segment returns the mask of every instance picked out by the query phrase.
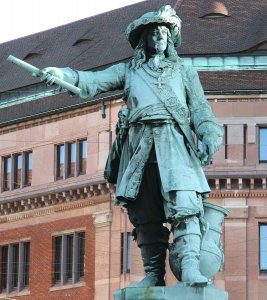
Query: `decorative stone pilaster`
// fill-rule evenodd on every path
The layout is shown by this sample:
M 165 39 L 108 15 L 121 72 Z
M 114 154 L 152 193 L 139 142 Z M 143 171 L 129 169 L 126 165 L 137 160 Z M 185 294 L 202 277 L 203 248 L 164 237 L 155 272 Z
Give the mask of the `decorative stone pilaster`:
M 109 299 L 110 287 L 110 278 L 111 258 L 110 254 L 111 248 L 111 228 L 112 216 L 112 212 L 107 206 L 101 211 L 93 213 L 93 223 L 95 227 L 95 295 L 94 300 L 98 300 Z

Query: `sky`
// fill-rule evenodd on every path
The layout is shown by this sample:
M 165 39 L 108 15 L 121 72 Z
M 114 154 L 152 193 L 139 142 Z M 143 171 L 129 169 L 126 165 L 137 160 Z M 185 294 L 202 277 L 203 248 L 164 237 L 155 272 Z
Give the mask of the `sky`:
M 1 1 L 0 7 L 1 11 L 0 24 L 1 31 L 0 32 L 0 43 L 12 40 L 18 38 L 65 24 L 101 13 L 142 1 L 143 0 L 10 0 L 6 1 Z

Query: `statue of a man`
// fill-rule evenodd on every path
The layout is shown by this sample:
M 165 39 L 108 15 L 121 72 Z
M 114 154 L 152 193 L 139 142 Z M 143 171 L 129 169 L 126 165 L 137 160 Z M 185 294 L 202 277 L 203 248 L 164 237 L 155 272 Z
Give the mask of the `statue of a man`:
M 179 254 L 181 269 L 179 280 L 193 286 L 206 286 L 208 279 L 199 272 L 199 259 L 202 236 L 204 228 L 203 209 L 202 201 L 210 190 L 201 165 L 209 162 L 221 143 L 222 129 L 216 122 L 209 104 L 205 98 L 197 73 L 192 66 L 186 66 L 175 50 L 181 44 L 181 22 L 175 11 L 167 4 L 155 12 L 149 12 L 132 22 L 126 30 L 127 37 L 134 50 L 133 58 L 128 62 L 116 64 L 102 71 L 79 71 L 68 68 L 46 68 L 47 76 L 42 79 L 51 85 L 57 76 L 81 88 L 80 98 L 93 97 L 102 92 L 124 88 L 124 96 L 127 106 L 120 114 L 120 121 L 117 127 L 118 134 L 107 163 L 105 174 L 107 179 L 116 183 L 116 204 L 127 208 L 130 221 L 135 226 L 134 235 L 140 248 L 146 276 L 143 280 L 135 285 L 141 287 L 164 286 L 166 251 L 168 247 L 169 231 L 163 224 L 169 221 L 173 235 L 174 246 Z M 203 142 L 203 150 L 201 154 L 195 145 L 192 132 Z

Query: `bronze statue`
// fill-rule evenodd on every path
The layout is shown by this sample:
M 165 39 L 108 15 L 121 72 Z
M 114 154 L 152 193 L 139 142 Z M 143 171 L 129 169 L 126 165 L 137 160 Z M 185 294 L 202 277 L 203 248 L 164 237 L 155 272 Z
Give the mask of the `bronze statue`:
M 179 280 L 193 286 L 205 286 L 209 280 L 199 271 L 199 260 L 201 243 L 206 223 L 204 219 L 203 200 L 210 191 L 203 171 L 202 166 L 209 163 L 221 144 L 222 128 L 217 123 L 205 96 L 197 73 L 193 67 L 185 65 L 175 50 L 181 43 L 181 22 L 174 9 L 167 5 L 154 12 L 147 13 L 131 23 L 126 30 L 127 37 L 134 50 L 132 59 L 128 62 L 116 64 L 102 71 L 79 71 L 68 68 L 44 68 L 42 80 L 52 85 L 57 77 L 79 88 L 79 96 L 83 98 L 93 97 L 102 92 L 123 88 L 127 108 L 120 113 L 120 120 L 117 127 L 117 138 L 112 148 L 106 165 L 105 176 L 107 180 L 116 184 L 116 205 L 122 205 L 127 208 L 130 220 L 135 228 L 133 234 L 141 251 L 146 277 L 140 282 L 134 285 L 139 287 L 164 286 L 166 250 L 169 244 L 169 230 L 163 224 L 169 221 L 173 235 L 172 249 L 178 256 L 180 272 L 174 272 Z M 193 139 L 192 132 L 203 142 L 203 152 L 198 150 Z

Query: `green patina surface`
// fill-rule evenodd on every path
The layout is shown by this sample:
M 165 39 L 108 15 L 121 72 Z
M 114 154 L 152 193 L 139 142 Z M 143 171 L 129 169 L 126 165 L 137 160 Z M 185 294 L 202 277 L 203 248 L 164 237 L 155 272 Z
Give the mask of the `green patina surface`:
M 120 290 L 114 291 L 114 300 L 228 300 L 228 293 L 224 291 L 218 289 L 213 285 L 211 284 L 206 287 L 200 288 L 189 287 L 182 284 L 177 284 L 176 286 L 168 287 L 161 287 L 139 288 L 127 288 Z

